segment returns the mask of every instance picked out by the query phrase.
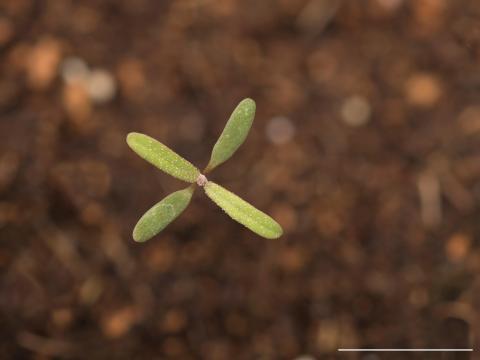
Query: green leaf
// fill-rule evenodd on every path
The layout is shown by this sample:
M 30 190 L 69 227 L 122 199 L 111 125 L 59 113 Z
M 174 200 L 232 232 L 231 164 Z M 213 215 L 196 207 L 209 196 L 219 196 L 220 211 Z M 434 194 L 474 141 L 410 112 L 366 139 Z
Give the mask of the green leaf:
M 133 237 L 136 242 L 144 242 L 156 235 L 181 214 L 189 204 L 193 194 L 194 188 L 193 186 L 189 186 L 188 188 L 174 192 L 166 197 L 147 211 L 140 219 L 137 223 L 133 231 Z
M 127 135 L 127 143 L 131 149 L 148 162 L 174 177 L 184 181 L 192 183 L 195 182 L 200 173 L 196 167 L 169 148 L 156 140 L 144 134 L 131 132 Z
M 263 237 L 270 239 L 278 238 L 282 235 L 283 231 L 280 225 L 274 220 L 266 214 L 251 205 L 236 195 L 217 184 L 210 181 L 204 186 L 206 194 L 232 218 L 245 226 L 254 232 Z
M 251 127 L 255 114 L 256 107 L 255 102 L 251 99 L 247 98 L 240 102 L 231 115 L 222 133 L 213 148 L 210 161 L 204 172 L 208 172 L 230 158 L 245 140 Z

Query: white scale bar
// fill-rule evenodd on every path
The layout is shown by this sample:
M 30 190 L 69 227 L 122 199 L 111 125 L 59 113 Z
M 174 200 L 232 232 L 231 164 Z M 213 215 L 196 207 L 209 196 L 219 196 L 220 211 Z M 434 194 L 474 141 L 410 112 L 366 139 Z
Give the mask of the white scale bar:
M 342 348 L 337 350 L 340 352 L 471 352 L 474 350 L 470 348 L 445 349 L 391 349 L 387 348 L 383 349 L 378 348 L 376 349 L 364 348 L 352 349 Z

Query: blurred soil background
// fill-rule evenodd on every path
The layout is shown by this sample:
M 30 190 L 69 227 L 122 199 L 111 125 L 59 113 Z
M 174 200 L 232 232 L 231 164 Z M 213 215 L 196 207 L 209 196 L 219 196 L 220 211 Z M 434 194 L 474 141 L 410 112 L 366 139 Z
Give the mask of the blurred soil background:
M 468 354 L 338 354 L 338 347 L 474 347 L 480 345 L 480 80 L 480 0 L 244 0 L 167 0 L 0 0 L 0 359 L 368 359 L 469 359 Z M 278 220 L 286 234 L 276 242 L 262 239 L 227 217 L 199 191 L 185 213 L 157 237 L 144 244 L 134 244 L 130 234 L 138 218 L 157 201 L 185 185 L 150 166 L 125 146 L 126 133 L 137 130 L 157 138 L 200 167 L 206 165 L 213 145 L 235 105 L 246 96 L 257 101 L 257 115 L 250 136 L 234 157 L 209 176 Z

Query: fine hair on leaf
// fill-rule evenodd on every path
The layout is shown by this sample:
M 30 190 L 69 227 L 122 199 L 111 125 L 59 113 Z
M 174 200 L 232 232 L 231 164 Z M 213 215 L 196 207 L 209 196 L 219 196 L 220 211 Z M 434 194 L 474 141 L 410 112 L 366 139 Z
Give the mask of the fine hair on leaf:
M 255 116 L 256 106 L 255 102 L 252 99 L 246 98 L 239 103 L 232 113 L 223 131 L 214 146 L 209 163 L 204 171 L 207 173 L 230 158 L 245 140 L 248 134 Z
M 166 173 L 181 180 L 192 183 L 188 188 L 177 191 L 169 195 L 149 209 L 138 221 L 133 231 L 133 239 L 138 242 L 145 242 L 160 232 L 183 212 L 190 202 L 194 191 L 195 186 L 203 187 L 206 195 L 227 213 L 230 217 L 262 237 L 273 239 L 280 237 L 283 233 L 283 229 L 274 219 L 223 187 L 207 179 L 206 174 L 230 158 L 245 140 L 252 125 L 256 109 L 256 104 L 252 99 L 246 98 L 239 103 L 232 113 L 225 127 L 213 148 L 210 160 L 203 175 L 194 165 L 160 142 L 144 134 L 133 132 L 128 134 L 127 142 L 131 149 L 144 159 Z
M 280 225 L 268 215 L 257 209 L 247 202 L 221 186 L 213 182 L 209 181 L 204 187 L 206 194 L 233 219 L 242 224 L 259 235 L 269 239 L 277 238 L 281 236 L 283 231 Z
M 189 186 L 188 188 L 177 191 L 169 195 L 149 209 L 140 219 L 137 223 L 133 231 L 133 237 L 136 242 L 144 242 L 156 235 L 181 214 L 189 204 L 194 191 L 194 186 Z
M 172 176 L 184 181 L 194 183 L 200 174 L 200 171 L 195 166 L 166 146 L 153 138 L 143 134 L 133 132 L 128 134 L 127 138 L 127 142 L 131 149 L 144 159 L 161 170 Z

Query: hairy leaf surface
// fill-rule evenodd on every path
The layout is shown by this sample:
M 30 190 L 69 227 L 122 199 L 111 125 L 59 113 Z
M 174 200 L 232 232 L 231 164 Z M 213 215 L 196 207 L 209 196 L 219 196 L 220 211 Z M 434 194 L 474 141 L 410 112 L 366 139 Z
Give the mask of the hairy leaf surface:
M 222 133 L 213 148 L 210 161 L 205 171 L 208 172 L 227 160 L 231 157 L 245 140 L 251 127 L 255 114 L 256 107 L 255 102 L 251 99 L 248 98 L 241 101 L 234 110 L 229 119 Z
M 137 223 L 133 231 L 133 237 L 136 242 L 144 242 L 156 235 L 181 214 L 189 204 L 193 194 L 194 188 L 191 186 L 185 189 L 177 191 L 169 195 L 151 208 L 143 215 Z
M 206 194 L 233 219 L 242 224 L 254 232 L 263 237 L 270 239 L 278 238 L 282 235 L 283 231 L 280 225 L 268 215 L 257 209 L 236 195 L 217 184 L 210 181 L 204 186 Z
M 142 133 L 128 133 L 127 140 L 129 147 L 141 157 L 161 170 L 181 180 L 192 183 L 195 182 L 200 173 L 198 169 L 188 161 L 169 148 L 153 138 L 143 134 Z

